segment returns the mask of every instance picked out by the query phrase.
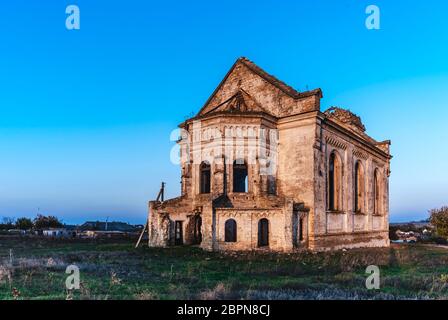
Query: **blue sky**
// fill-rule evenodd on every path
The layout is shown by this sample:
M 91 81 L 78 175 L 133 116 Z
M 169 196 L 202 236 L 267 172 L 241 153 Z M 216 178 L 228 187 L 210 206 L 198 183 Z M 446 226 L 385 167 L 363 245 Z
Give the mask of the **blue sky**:
M 146 220 L 147 201 L 156 197 L 161 179 L 167 182 L 167 196 L 176 196 L 179 192 L 179 169 L 168 160 L 171 147 L 170 132 L 189 115 L 198 111 L 237 57 L 246 56 L 266 70 L 300 91 L 320 87 L 324 91 L 323 109 L 333 105 L 348 108 L 361 116 L 369 134 L 379 140 L 392 139 L 391 220 L 397 221 L 426 218 L 428 209 L 448 204 L 447 138 L 446 121 L 448 117 L 448 29 L 446 21 L 448 2 L 429 0 L 424 2 L 343 0 L 335 1 L 158 1 L 50 1 L 43 3 L 17 0 L 0 5 L 0 216 L 35 216 L 39 207 L 42 213 L 56 215 L 70 223 L 78 223 L 88 219 L 106 219 L 142 223 Z M 375 3 L 381 10 L 381 30 L 366 30 L 364 23 L 366 6 Z M 65 27 L 65 7 L 70 4 L 78 5 L 81 12 L 81 29 L 69 31 Z

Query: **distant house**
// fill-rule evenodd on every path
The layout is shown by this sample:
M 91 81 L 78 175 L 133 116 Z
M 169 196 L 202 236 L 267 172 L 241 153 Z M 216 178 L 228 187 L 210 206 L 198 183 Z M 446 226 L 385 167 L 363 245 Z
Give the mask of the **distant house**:
M 127 223 L 121 222 L 108 222 L 92 221 L 88 221 L 78 227 L 78 231 L 82 237 L 94 238 L 103 237 L 116 237 L 137 235 L 141 231 L 142 227 L 138 226 L 134 226 Z
M 398 229 L 396 232 L 396 234 L 399 240 L 400 240 L 403 242 L 414 243 L 418 241 L 421 237 L 421 235 L 419 232 L 411 231 L 402 231 Z
M 17 234 L 24 235 L 26 234 L 26 230 L 16 229 L 10 229 L 9 228 L 8 233 L 13 234 Z
M 72 233 L 68 230 L 65 228 L 49 228 L 47 229 L 43 229 L 42 231 L 42 235 L 46 237 L 61 238 L 67 238 L 72 236 Z

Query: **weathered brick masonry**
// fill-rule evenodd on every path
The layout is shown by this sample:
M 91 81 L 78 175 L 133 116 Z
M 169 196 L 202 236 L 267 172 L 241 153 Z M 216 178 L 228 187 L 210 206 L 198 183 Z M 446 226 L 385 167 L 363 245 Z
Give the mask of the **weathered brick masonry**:
M 390 141 L 378 142 L 367 135 L 360 118 L 349 111 L 338 108 L 331 108 L 324 112 L 320 111 L 321 89 L 299 92 L 270 75 L 245 58 L 239 58 L 197 115 L 181 124 L 182 134 L 178 142 L 181 150 L 181 196 L 167 201 L 149 201 L 149 246 L 163 246 L 196 244 L 207 250 L 249 250 L 261 248 L 280 251 L 289 251 L 297 249 L 323 250 L 362 247 L 389 246 L 388 232 L 390 153 Z

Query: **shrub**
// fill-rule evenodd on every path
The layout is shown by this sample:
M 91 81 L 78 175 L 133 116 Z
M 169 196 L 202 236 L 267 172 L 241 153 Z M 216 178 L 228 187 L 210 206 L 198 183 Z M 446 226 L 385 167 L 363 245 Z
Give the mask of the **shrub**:
M 448 206 L 445 206 L 439 209 L 434 209 L 430 210 L 430 221 L 434 226 L 436 229 L 436 234 L 440 236 L 446 238 L 448 237 Z
M 36 229 L 52 228 L 56 228 L 64 226 L 63 225 L 56 216 L 48 216 L 38 215 L 34 220 L 34 225 Z
M 16 224 L 15 222 L 16 228 L 23 230 L 27 230 L 32 229 L 33 225 L 33 223 L 31 219 L 23 217 L 24 218 L 21 218 L 17 219 Z

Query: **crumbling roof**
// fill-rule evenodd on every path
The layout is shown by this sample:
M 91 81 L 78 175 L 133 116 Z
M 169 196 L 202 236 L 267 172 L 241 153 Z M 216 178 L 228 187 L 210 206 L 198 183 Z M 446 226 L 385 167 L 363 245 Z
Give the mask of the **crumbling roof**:
M 367 134 L 365 133 L 366 129 L 359 116 L 348 110 L 333 106 L 325 111 L 324 114 L 326 118 L 342 126 L 371 144 L 373 146 L 387 154 L 389 154 L 389 148 L 390 142 L 389 140 L 378 142 Z
M 358 130 L 362 132 L 365 132 L 366 128 L 362 122 L 360 117 L 348 110 L 337 107 L 332 107 L 330 108 L 324 112 L 325 115 L 331 119 L 335 119 L 352 128 L 356 128 Z

